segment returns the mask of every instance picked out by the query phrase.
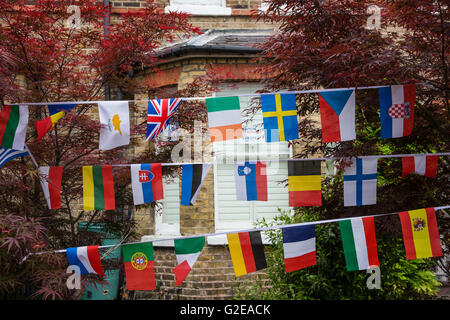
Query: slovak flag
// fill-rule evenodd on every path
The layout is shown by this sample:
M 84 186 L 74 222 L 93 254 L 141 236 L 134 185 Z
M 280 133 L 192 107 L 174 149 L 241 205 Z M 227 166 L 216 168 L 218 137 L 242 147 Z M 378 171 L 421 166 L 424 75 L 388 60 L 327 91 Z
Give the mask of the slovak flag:
M 235 174 L 236 196 L 237 200 L 246 201 L 267 201 L 267 186 L 266 163 L 259 161 L 255 162 L 235 163 Z
M 160 134 L 164 129 L 166 129 L 169 122 L 170 117 L 174 114 L 177 108 L 182 100 L 181 98 L 172 98 L 168 99 L 158 99 L 150 100 L 148 104 L 148 112 L 147 125 L 146 142 L 154 138 Z
M 135 164 L 131 165 L 131 173 L 132 185 L 133 197 L 134 205 L 138 205 L 151 202 L 165 198 L 164 197 L 163 193 L 162 174 L 161 163 L 154 163 L 152 164 Z
M 68 261 L 69 265 L 74 265 L 79 267 L 81 275 L 90 273 L 102 275 L 105 275 L 102 267 L 99 253 L 98 246 L 84 246 L 82 247 L 75 247 L 66 249 L 66 254 Z
M 319 93 L 319 101 L 321 118 L 322 132 L 322 138 L 323 142 L 336 142 L 356 139 L 355 122 L 355 90 L 339 90 L 335 91 L 328 91 Z
M 414 108 L 416 93 L 416 87 L 415 83 L 410 85 L 397 85 L 379 88 L 380 115 L 381 123 L 381 139 L 402 137 L 410 135 L 413 129 L 414 117 Z

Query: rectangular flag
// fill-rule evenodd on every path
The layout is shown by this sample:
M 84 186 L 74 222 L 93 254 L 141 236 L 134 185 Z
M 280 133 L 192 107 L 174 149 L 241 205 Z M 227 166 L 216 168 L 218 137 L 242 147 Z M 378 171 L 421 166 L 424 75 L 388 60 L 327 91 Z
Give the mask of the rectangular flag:
M 211 138 L 211 142 L 223 141 L 228 140 L 238 139 L 243 137 L 242 121 L 240 107 L 239 97 L 219 97 L 215 98 L 206 98 L 206 105 L 208 116 L 209 130 Z
M 28 149 L 26 149 L 22 151 L 13 149 L 9 149 L 1 147 L 0 148 L 0 167 L 1 167 L 6 163 L 9 161 L 19 157 L 23 157 L 24 156 L 29 155 Z
M 5 105 L 0 112 L 0 146 L 6 148 L 24 151 L 25 147 L 25 141 L 29 115 L 28 106 L 20 105 Z
M 438 164 L 438 156 L 417 155 L 419 156 L 412 156 L 402 157 L 402 177 L 404 177 L 411 173 L 415 173 L 421 175 L 429 177 L 434 178 L 436 175 Z
M 414 108 L 416 93 L 416 87 L 415 83 L 410 85 L 397 85 L 379 88 L 380 117 L 381 123 L 381 139 L 390 138 L 396 138 L 410 135 L 413 129 L 414 117 Z
M 352 140 L 356 139 L 355 122 L 355 90 L 339 90 L 335 91 L 328 91 L 319 93 L 319 99 L 322 130 L 322 138 L 323 142 L 335 142 Z
M 174 248 L 178 265 L 174 268 L 172 270 L 176 277 L 176 286 L 180 286 L 189 273 L 199 256 L 204 247 L 205 243 L 205 237 L 194 237 L 196 238 L 178 239 L 174 239 Z
M 251 231 L 249 232 L 243 232 L 227 234 L 227 238 L 230 252 L 236 277 L 251 273 L 263 269 L 267 267 L 264 250 L 264 245 L 263 245 L 260 231 Z
M 442 250 L 440 242 L 440 238 L 437 224 L 436 215 L 434 208 L 428 208 L 424 209 L 420 209 L 403 212 L 399 212 L 399 217 L 401 222 L 404 244 L 406 253 L 406 257 L 408 260 L 415 259 L 442 256 Z
M 91 273 L 101 275 L 105 275 L 103 271 L 99 253 L 98 246 L 84 246 L 82 247 L 75 247 L 66 249 L 66 254 L 68 261 L 69 265 L 74 266 L 78 266 L 80 270 L 80 274 L 82 275 Z
M 367 217 L 363 218 L 355 218 L 339 221 L 341 235 L 347 270 L 349 271 L 364 270 L 379 266 L 375 229 L 373 217 Z
M 41 176 L 40 181 L 44 194 L 49 209 L 59 209 L 61 206 L 61 186 L 63 170 L 63 166 L 55 166 L 51 167 L 45 166 L 47 167 L 39 167 L 39 172 Z
M 283 245 L 285 266 L 286 273 L 302 269 L 316 264 L 316 246 L 315 225 L 306 225 L 304 226 L 297 226 L 282 228 Z
M 68 103 L 61 103 L 59 104 L 49 104 L 48 107 L 49 111 L 49 115 L 51 116 L 59 112 L 64 111 L 66 112 L 69 111 L 74 108 L 78 104 Z
M 149 243 L 144 243 L 128 244 L 122 245 L 122 252 L 124 264 L 126 281 L 126 288 L 131 291 L 136 290 L 156 290 L 156 284 L 154 266 L 154 252 L 153 245 L 150 241 Z
M 148 203 L 155 201 L 160 200 L 164 198 L 163 186 L 162 177 L 162 168 L 160 163 L 154 163 L 150 164 L 135 164 L 130 166 L 131 172 L 132 185 L 133 197 L 134 205 L 138 205 Z
M 258 161 L 256 162 L 235 163 L 235 174 L 236 196 L 237 200 L 244 201 L 268 201 L 267 187 L 266 163 Z
M 182 164 L 182 177 L 181 200 L 181 205 L 189 206 L 194 205 L 196 199 L 198 195 L 204 181 L 211 167 L 211 164 Z
M 148 104 L 147 130 L 146 135 L 146 142 L 158 136 L 163 130 L 167 129 L 168 124 L 170 119 L 175 113 L 175 112 L 182 100 L 181 98 L 172 98 L 168 99 L 158 99 L 150 100 Z
M 352 158 L 350 166 L 345 167 L 344 172 L 344 206 L 358 206 L 376 204 L 377 178 L 377 158 L 365 158 L 361 157 L 359 158 Z
M 106 165 L 104 166 L 83 166 L 83 207 L 85 211 L 92 210 L 115 210 L 115 199 L 113 175 L 111 165 Z
M 288 160 L 288 180 L 289 202 L 289 206 L 295 207 L 306 206 L 319 206 L 322 204 L 321 183 L 321 160 L 304 160 L 300 161 L 292 160 Z
M 266 142 L 275 142 L 293 140 L 299 138 L 298 129 L 298 125 L 296 103 L 296 94 L 271 94 L 269 95 L 261 95 L 261 100 L 263 116 L 263 122 L 265 133 Z
M 35 122 L 35 126 L 37 131 L 38 137 L 38 141 L 40 141 L 55 125 L 60 119 L 64 117 L 65 113 L 64 111 L 60 111 L 60 112 L 54 114 L 44 119 Z
M 129 144 L 130 140 L 129 106 L 128 101 L 102 101 L 98 103 L 99 117 L 101 125 L 99 140 L 99 150 L 109 150 L 121 146 Z

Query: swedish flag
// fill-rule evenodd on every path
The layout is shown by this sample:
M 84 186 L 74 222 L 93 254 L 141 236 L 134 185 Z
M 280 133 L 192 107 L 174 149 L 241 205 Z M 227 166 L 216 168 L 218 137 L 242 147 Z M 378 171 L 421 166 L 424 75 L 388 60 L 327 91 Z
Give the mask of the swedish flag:
M 261 95 L 261 100 L 263 115 L 263 121 L 265 132 L 266 142 L 274 142 L 298 139 L 298 126 L 296 104 L 295 94 L 274 94 L 270 95 Z

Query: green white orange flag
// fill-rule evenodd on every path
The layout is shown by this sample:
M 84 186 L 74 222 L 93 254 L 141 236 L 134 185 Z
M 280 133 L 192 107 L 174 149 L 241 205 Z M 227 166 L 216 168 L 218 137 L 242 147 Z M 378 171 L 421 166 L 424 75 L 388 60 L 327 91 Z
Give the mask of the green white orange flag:
M 112 165 L 106 165 L 104 166 L 83 166 L 82 170 L 83 174 L 83 207 L 85 211 L 94 210 L 115 210 L 115 199 Z
M 197 260 L 205 244 L 205 237 L 194 237 L 196 238 L 178 239 L 174 239 L 174 247 L 177 261 L 178 265 L 174 268 L 172 270 L 176 277 L 176 286 L 180 286 L 189 273 L 193 266 Z
M 6 148 L 10 149 L 21 150 L 21 151 L 25 149 L 25 141 L 29 115 L 28 106 L 20 105 L 5 105 L 0 112 L 0 146 Z
M 152 243 L 139 243 L 122 245 L 122 251 L 126 280 L 126 286 L 128 290 L 156 290 L 156 285 L 154 267 L 154 251 Z
M 242 121 L 240 107 L 239 97 L 228 97 L 206 98 L 206 105 L 208 116 L 209 129 L 211 138 L 211 142 L 222 141 L 243 138 Z

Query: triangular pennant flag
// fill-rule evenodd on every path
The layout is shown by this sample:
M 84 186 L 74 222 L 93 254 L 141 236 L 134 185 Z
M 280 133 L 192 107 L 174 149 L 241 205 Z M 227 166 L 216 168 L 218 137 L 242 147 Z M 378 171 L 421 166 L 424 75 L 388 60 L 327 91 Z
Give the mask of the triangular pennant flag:
M 129 108 L 128 101 L 103 101 L 98 103 L 99 117 L 102 126 L 100 130 L 99 145 L 99 150 L 109 150 L 121 146 L 130 144 L 130 131 Z
M 0 146 L 6 148 L 13 149 L 21 151 L 25 149 L 25 141 L 29 115 L 28 106 L 20 105 L 5 105 L 0 112 Z
M 66 249 L 66 253 L 69 265 L 73 265 L 77 266 L 80 270 L 80 274 L 87 274 L 91 273 L 101 275 L 105 275 L 102 268 L 100 257 L 98 249 L 98 246 L 84 246 L 82 247 L 75 247 Z
M 377 178 L 377 158 L 364 158 L 351 158 L 351 165 L 344 168 L 344 206 L 358 206 L 376 204 Z
M 415 173 L 421 175 L 429 177 L 434 178 L 436 175 L 438 164 L 438 156 L 417 155 L 419 156 L 412 156 L 402 157 L 402 177 L 404 177 L 411 173 Z
M 59 209 L 61 206 L 61 196 L 60 198 L 61 190 L 61 186 L 63 170 L 63 166 L 54 166 L 52 167 L 39 167 L 39 171 L 41 176 L 40 182 L 44 193 L 44 196 L 47 202 L 49 209 Z
M 154 201 L 160 200 L 164 198 L 163 186 L 162 177 L 162 169 L 160 163 L 153 163 L 151 164 L 135 164 L 130 166 L 131 172 L 132 185 L 133 197 L 134 205 L 138 205 L 146 203 L 150 203 Z
M 242 201 L 268 201 L 266 166 L 267 165 L 263 162 L 259 161 L 255 162 L 235 163 L 235 175 L 236 195 L 236 199 Z
M 269 94 L 267 95 L 261 95 L 261 101 L 266 142 L 275 142 L 293 140 L 299 138 L 296 102 L 296 94 Z
M 189 206 L 194 205 L 195 201 L 197 197 L 208 172 L 211 167 L 211 164 L 182 164 L 182 177 L 181 200 L 181 205 Z
M 60 112 L 54 114 L 44 119 L 35 122 L 35 126 L 38 134 L 38 140 L 40 141 L 55 125 L 58 121 L 64 117 L 65 113 L 64 111 L 60 111 Z
M 154 253 L 153 244 L 151 243 L 144 243 L 128 244 L 122 245 L 122 250 L 125 272 L 127 290 L 155 290 L 156 288 L 155 272 L 154 267 Z
M 251 231 L 249 232 L 243 232 L 227 234 L 227 238 L 230 252 L 236 277 L 251 273 L 263 269 L 267 267 L 263 245 L 260 231 Z
M 115 210 L 115 199 L 113 175 L 111 165 L 106 165 L 104 166 L 83 166 L 82 170 L 83 174 L 83 209 L 87 211 L 90 210 Z
M 282 232 L 284 256 L 285 268 L 286 272 L 291 272 L 305 268 L 316 264 L 316 244 L 315 225 L 307 225 L 303 226 L 295 226 L 282 228 Z
M 174 247 L 177 261 L 178 265 L 174 268 L 172 270 L 176 277 L 176 286 L 180 286 L 189 273 L 199 256 L 204 247 L 205 243 L 205 237 L 194 237 L 196 238 L 178 239 L 174 239 Z

